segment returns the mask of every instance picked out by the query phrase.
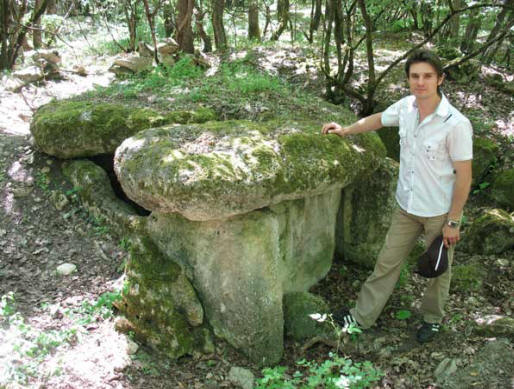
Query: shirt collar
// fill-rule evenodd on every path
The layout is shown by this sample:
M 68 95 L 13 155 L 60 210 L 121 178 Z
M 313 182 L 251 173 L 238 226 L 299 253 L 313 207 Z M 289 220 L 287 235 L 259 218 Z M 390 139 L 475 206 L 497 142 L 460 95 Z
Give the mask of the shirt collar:
M 447 98 L 446 98 L 444 94 L 441 94 L 441 100 L 436 109 L 434 112 L 434 114 L 442 117 L 446 117 L 448 115 L 449 109 L 449 102 Z M 417 108 L 417 106 L 416 99 L 414 98 L 412 103 L 413 107 Z

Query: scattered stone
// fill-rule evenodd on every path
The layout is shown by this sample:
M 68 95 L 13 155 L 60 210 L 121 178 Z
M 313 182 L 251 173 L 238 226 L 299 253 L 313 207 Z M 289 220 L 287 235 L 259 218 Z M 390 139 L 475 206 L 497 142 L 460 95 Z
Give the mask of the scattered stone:
M 442 381 L 453 374 L 457 371 L 457 366 L 456 359 L 450 358 L 444 358 L 438 365 L 435 370 L 434 375 L 437 381 Z
M 170 56 L 178 52 L 179 50 L 179 46 L 177 42 L 173 39 L 172 38 L 168 38 L 161 43 L 157 45 L 157 49 L 160 55 L 164 57 L 166 56 Z
M 240 367 L 233 366 L 230 370 L 228 378 L 230 382 L 239 387 L 243 389 L 252 389 L 254 384 L 254 379 L 255 381 L 254 375 L 250 370 Z
M 72 67 L 72 71 L 78 75 L 84 77 L 86 77 L 88 74 L 84 66 L 80 65 L 75 65 Z
M 29 66 L 29 67 L 16 71 L 12 73 L 14 77 L 16 77 L 26 83 L 29 83 L 42 80 L 44 78 L 44 74 L 42 69 L 40 67 L 36 66 Z
M 51 201 L 57 210 L 59 211 L 63 210 L 65 206 L 69 204 L 69 201 L 66 195 L 59 191 L 52 191 L 50 198 Z
M 76 265 L 75 265 L 71 263 L 66 263 L 59 265 L 56 270 L 59 275 L 66 276 L 76 272 L 77 268 Z
M 5 77 L 7 78 L 3 81 L 4 87 L 7 91 L 14 92 L 19 92 L 26 83 L 16 77 Z
M 132 355 L 136 354 L 139 348 L 139 345 L 131 339 L 127 337 L 127 344 L 126 351 L 128 355 Z
M 476 332 L 482 335 L 492 337 L 507 337 L 514 341 L 514 318 L 506 316 L 496 315 L 490 315 L 476 320 Z
M 146 42 L 140 41 L 138 45 L 138 51 L 141 57 L 149 57 L 153 59 L 154 55 L 154 49 L 149 45 Z
M 133 74 L 141 72 L 147 70 L 151 69 L 153 65 L 153 57 L 140 56 L 135 54 L 126 54 L 115 59 L 109 70 L 117 75 Z

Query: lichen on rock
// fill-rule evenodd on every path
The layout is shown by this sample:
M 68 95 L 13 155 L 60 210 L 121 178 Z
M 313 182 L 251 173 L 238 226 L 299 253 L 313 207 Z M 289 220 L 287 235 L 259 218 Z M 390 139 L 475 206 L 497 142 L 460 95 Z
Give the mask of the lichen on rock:
M 226 121 L 173 127 L 164 127 L 143 131 L 124 141 L 116 151 L 115 162 L 115 171 L 124 190 L 131 199 L 147 209 L 167 213 L 179 213 L 191 220 L 210 220 L 230 217 L 284 201 L 320 194 L 348 184 L 361 174 L 377 168 L 380 160 L 385 156 L 385 148 L 376 134 L 369 134 L 350 140 L 319 135 L 319 127 L 309 122 L 298 123 L 274 121 L 259 123 L 244 121 Z
M 213 110 L 203 107 L 190 111 L 176 111 L 162 114 L 150 109 L 130 107 L 118 104 L 83 101 L 56 101 L 43 106 L 35 114 L 30 129 L 38 146 L 43 152 L 63 159 L 95 156 L 101 154 L 113 154 L 115 150 L 121 143 L 125 139 L 144 129 L 172 123 L 204 122 L 208 120 L 213 120 L 216 116 Z

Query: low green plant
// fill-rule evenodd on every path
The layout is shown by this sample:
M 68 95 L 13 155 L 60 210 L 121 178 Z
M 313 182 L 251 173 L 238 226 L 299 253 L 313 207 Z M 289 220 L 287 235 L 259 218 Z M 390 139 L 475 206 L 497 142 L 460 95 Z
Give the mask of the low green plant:
M 7 318 L 14 314 L 16 310 L 15 307 L 14 292 L 11 291 L 4 295 L 0 298 L 0 317 L 5 320 Z
M 410 310 L 408 310 L 402 309 L 404 310 L 399 310 L 395 312 L 395 318 L 398 320 L 406 320 L 412 316 L 412 314 Z
M 263 377 L 257 380 L 256 389 L 300 388 L 325 388 L 329 389 L 336 388 L 368 388 L 375 382 L 379 381 L 383 374 L 380 370 L 374 367 L 371 362 L 367 361 L 363 362 L 353 362 L 351 359 L 343 357 L 333 353 L 329 353 L 328 358 L 324 361 L 320 363 L 313 361 L 308 361 L 304 359 L 297 361 L 297 366 L 300 368 L 290 376 L 287 373 L 287 368 L 280 366 L 270 368 L 266 368 L 262 370 Z
M 120 292 L 106 292 L 99 296 L 99 297 L 96 301 L 92 302 L 85 300 L 82 304 L 80 308 L 78 309 L 79 317 L 78 323 L 84 325 L 92 322 L 96 320 L 96 316 L 101 316 L 104 320 L 113 316 L 113 303 L 122 299 Z
M 488 182 L 480 182 L 482 183 L 478 184 L 477 188 L 473 190 L 472 194 L 476 195 L 480 193 L 483 193 L 491 184 Z
M 38 172 L 36 175 L 36 179 L 35 182 L 38 187 L 42 190 L 46 192 L 49 190 L 50 181 L 50 177 L 46 173 L 42 172 Z

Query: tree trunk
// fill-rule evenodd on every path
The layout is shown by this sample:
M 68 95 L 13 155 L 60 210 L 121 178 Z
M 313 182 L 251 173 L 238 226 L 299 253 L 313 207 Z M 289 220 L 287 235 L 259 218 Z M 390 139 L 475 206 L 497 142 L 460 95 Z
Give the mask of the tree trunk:
M 192 22 L 193 0 L 178 0 L 177 4 L 178 12 L 178 16 L 177 23 L 178 25 L 176 38 L 178 44 L 180 48 L 183 52 L 193 54 L 194 52 L 193 35 L 192 26 Z
M 448 38 L 453 41 L 458 42 L 459 38 L 460 18 L 460 14 L 456 14 L 450 21 L 449 23 L 448 34 L 449 34 Z M 456 9 L 460 9 L 466 6 L 465 2 L 462 0 L 453 0 L 453 7 Z
M 195 14 L 195 21 L 196 29 L 202 40 L 204 44 L 203 51 L 204 53 L 212 52 L 212 42 L 211 38 L 206 32 L 203 26 L 203 19 L 206 12 L 198 8 L 198 4 L 197 6 L 197 11 Z
M 154 53 L 154 59 L 157 65 L 159 63 L 157 45 L 155 30 L 154 22 L 156 13 L 157 13 L 159 6 L 159 5 L 154 6 L 157 7 L 151 13 L 149 6 L 148 0 L 143 0 L 144 8 L 145 8 L 145 12 L 150 29 L 152 39 L 153 43 Z
M 259 24 L 259 15 L 258 0 L 250 0 L 248 14 L 248 38 L 251 40 L 255 40 L 259 41 L 261 40 Z
M 217 51 L 224 51 L 227 47 L 227 41 L 223 21 L 223 17 L 225 0 L 213 0 L 212 7 L 212 23 L 214 32 L 215 44 Z
M 49 0 L 46 12 L 47 14 L 52 15 L 57 14 L 57 0 Z
M 468 25 L 466 26 L 466 30 L 461 43 L 460 49 L 463 53 L 467 53 L 471 52 L 474 48 L 479 29 L 480 29 L 482 18 L 480 14 L 479 9 L 474 9 L 470 12 L 469 19 L 470 19 Z
M 174 19 L 174 10 L 172 5 L 171 2 L 165 2 L 163 5 L 163 16 L 164 22 L 165 36 L 167 37 L 171 37 L 174 32 L 175 32 L 176 26 Z
M 289 11 L 290 7 L 289 0 L 278 0 L 277 7 L 277 17 L 280 24 L 278 30 L 272 35 L 271 40 L 278 40 L 285 29 L 286 29 L 290 19 L 289 15 Z
M 490 41 L 500 34 L 505 28 L 504 24 L 507 14 L 510 12 L 509 22 L 514 16 L 514 10 L 513 12 L 514 4 L 514 0 L 505 0 L 503 5 L 505 5 L 499 13 L 496 18 L 495 24 L 488 37 L 486 41 Z M 490 46 L 482 55 L 482 60 L 486 65 L 491 63 L 498 48 L 502 41 Z
M 33 45 L 34 49 L 38 49 L 42 47 L 42 42 L 41 21 L 41 17 L 38 18 L 38 19 L 34 21 L 33 29 L 32 31 Z M 39 8 L 41 4 L 41 0 L 35 0 L 34 7 L 35 9 Z

